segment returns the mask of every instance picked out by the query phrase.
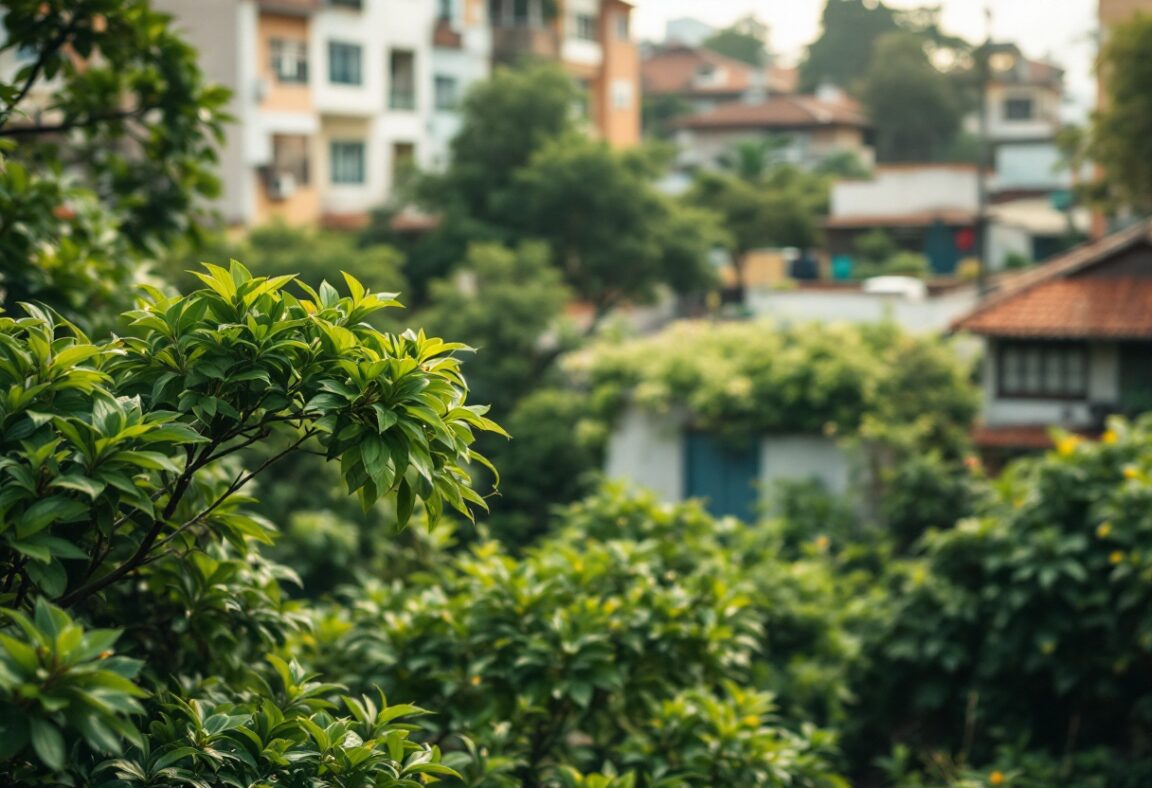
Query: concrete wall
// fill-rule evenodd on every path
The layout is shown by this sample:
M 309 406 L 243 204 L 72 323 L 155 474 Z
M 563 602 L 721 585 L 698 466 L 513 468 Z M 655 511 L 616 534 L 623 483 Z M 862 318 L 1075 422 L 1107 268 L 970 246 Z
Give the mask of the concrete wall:
M 844 494 L 849 491 L 852 475 L 851 462 L 846 452 L 831 439 L 817 435 L 767 435 L 761 442 L 760 458 L 761 462 L 760 484 L 763 491 L 769 493 L 780 481 L 794 481 L 815 480 L 821 482 L 828 491 L 837 494 Z
M 682 500 L 684 492 L 683 452 L 681 418 L 669 416 L 660 416 L 635 408 L 628 408 L 621 416 L 609 441 L 605 470 L 607 478 L 627 481 L 639 487 L 650 489 L 664 502 L 674 502 Z
M 658 415 L 630 406 L 622 414 L 609 441 L 605 469 L 606 477 L 653 491 L 661 501 L 670 502 L 683 500 L 685 488 L 684 418 L 680 415 Z M 760 442 L 760 477 L 757 481 L 761 490 L 767 492 L 784 480 L 800 481 L 814 479 L 823 483 L 830 492 L 841 494 L 849 492 L 853 471 L 850 456 L 831 439 L 817 435 L 766 435 Z
M 602 63 L 598 77 L 593 83 L 593 111 L 601 137 L 614 147 L 630 147 L 639 143 L 641 118 L 640 63 L 639 55 L 631 29 L 632 9 L 630 4 L 621 0 L 600 0 L 599 28 Z M 618 18 L 628 18 L 629 37 L 621 38 L 616 30 Z
M 987 426 L 1056 425 L 1071 427 L 1091 427 L 1094 423 L 1089 403 L 1116 403 L 1119 398 L 1119 353 L 1115 343 L 1090 343 L 1088 353 L 1089 377 L 1087 398 L 1080 400 L 1001 398 L 997 392 L 997 353 L 995 340 L 989 340 L 983 364 L 983 416 Z
M 831 197 L 831 217 L 907 214 L 946 209 L 973 212 L 978 209 L 978 182 L 976 168 L 964 165 L 879 166 L 871 180 L 841 180 L 834 184 Z
M 432 49 L 432 83 L 429 88 L 431 108 L 425 161 L 430 168 L 440 169 L 448 164 L 451 142 L 461 128 L 461 119 L 458 110 L 443 110 L 435 107 L 435 77 L 439 75 L 456 79 L 458 96 L 462 99 L 472 85 L 487 78 L 490 73 L 492 42 L 491 31 L 486 22 L 486 10 L 481 2 L 456 5 L 457 18 L 453 21 L 461 35 L 461 49 L 436 48 Z
M 802 321 L 872 323 L 890 319 L 905 330 L 915 333 L 944 332 L 952 322 L 975 307 L 977 300 L 975 287 L 966 287 L 941 295 L 917 301 L 897 295 L 874 294 L 853 290 L 845 292 L 821 289 L 777 290 L 766 288 L 748 289 L 745 298 L 746 306 L 757 316 L 786 321 Z
M 173 14 L 175 27 L 201 54 L 199 64 L 207 80 L 227 87 L 234 92 L 225 110 L 237 120 L 226 127 L 225 141 L 218 149 L 219 161 L 218 172 L 222 180 L 222 193 L 216 207 L 229 224 L 250 222 L 256 209 L 256 192 L 247 151 L 249 141 L 248 122 L 256 111 L 258 72 L 256 42 L 257 12 L 252 0 L 155 0 L 156 9 Z

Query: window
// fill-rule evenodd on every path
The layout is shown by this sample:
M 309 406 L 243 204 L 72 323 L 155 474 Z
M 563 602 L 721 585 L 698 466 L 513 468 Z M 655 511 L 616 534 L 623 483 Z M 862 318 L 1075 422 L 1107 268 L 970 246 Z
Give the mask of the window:
M 362 49 L 360 45 L 338 42 L 329 42 L 329 79 L 332 84 L 357 85 L 362 84 L 362 76 L 361 65 Z
M 389 104 L 392 109 L 407 110 L 412 110 L 416 108 L 416 81 L 415 54 L 410 51 L 393 50 L 390 55 L 389 64 L 390 93 Z
M 329 0 L 329 5 L 337 7 L 359 10 L 362 8 L 362 0 Z
M 308 79 L 307 47 L 305 42 L 296 40 L 276 39 L 271 39 L 270 46 L 271 68 L 278 81 L 284 83 L 307 83 Z
M 612 81 L 612 100 L 614 108 L 624 110 L 631 108 L 633 101 L 633 84 L 629 81 L 625 79 Z
M 1087 354 L 1084 344 L 1071 342 L 1036 342 L 1004 341 L 997 346 L 999 394 L 1003 397 L 1072 399 L 1085 397 L 1087 393 Z
M 458 103 L 458 82 L 456 78 L 442 75 L 437 75 L 434 80 L 435 88 L 435 108 L 441 110 L 456 110 Z
M 273 150 L 271 171 L 276 175 L 287 175 L 291 176 L 295 185 L 300 186 L 308 184 L 310 176 L 309 147 L 309 137 L 302 135 L 289 135 L 277 134 L 272 136 L 272 146 Z
M 591 41 L 598 41 L 597 22 L 597 17 L 589 14 L 575 14 L 573 20 L 573 34 L 575 38 Z
M 438 10 L 437 19 L 448 22 L 453 21 L 455 16 L 454 9 L 454 0 L 438 0 Z
M 365 180 L 365 146 L 363 142 L 355 141 L 332 141 L 331 146 L 331 169 L 330 176 L 332 184 L 363 184 Z
M 1004 119 L 1012 121 L 1027 121 L 1033 119 L 1033 100 L 1029 97 L 1017 97 L 1006 99 L 1003 107 Z
M 614 26 L 615 35 L 618 40 L 626 41 L 631 39 L 630 26 L 630 18 L 628 13 L 623 11 L 616 11 L 614 15 Z
M 414 143 L 398 142 L 393 144 L 392 169 L 393 187 L 399 187 L 404 185 L 416 171 L 416 149 Z

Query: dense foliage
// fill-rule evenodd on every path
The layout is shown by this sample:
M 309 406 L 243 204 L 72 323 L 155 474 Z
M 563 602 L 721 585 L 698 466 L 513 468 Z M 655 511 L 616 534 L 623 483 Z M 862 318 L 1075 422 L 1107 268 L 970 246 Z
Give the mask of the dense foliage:
M 478 545 L 466 554 L 430 561 L 425 571 L 356 591 L 355 605 L 337 604 L 317 624 L 306 661 L 356 688 L 382 685 L 391 697 L 423 698 L 445 712 L 433 719 L 434 740 L 449 748 L 465 734 L 486 758 L 461 769 L 473 785 L 548 785 L 561 768 L 633 774 L 641 785 L 837 785 L 834 738 L 810 723 L 841 720 L 846 699 L 838 690 L 855 645 L 833 622 L 859 622 L 870 615 L 861 579 L 832 580 L 832 555 L 810 546 L 808 558 L 792 564 L 779 559 L 772 527 L 749 530 L 733 521 L 714 521 L 694 505 L 670 507 L 611 488 L 567 510 L 554 526 L 558 531 L 517 559 L 492 543 Z M 842 606 L 834 616 L 819 609 L 825 595 L 842 595 Z
M 0 303 L 9 306 L 31 298 L 50 305 L 73 320 L 94 327 L 130 304 L 132 282 L 139 276 L 141 255 L 154 253 L 160 244 L 200 232 L 194 218 L 202 208 L 197 201 L 217 194 L 215 141 L 220 140 L 227 90 L 205 84 L 194 51 L 169 28 L 166 16 L 151 9 L 147 0 L 14 0 L 5 3 L 3 52 L 31 52 L 34 57 L 0 82 L 0 150 L 7 158 L 0 170 Z
M 484 459 L 470 451 L 474 430 L 499 429 L 470 405 L 452 352 L 462 347 L 418 334 L 384 335 L 364 322 L 371 313 L 395 304 L 390 294 L 372 293 L 348 276 L 346 297 L 327 284 L 292 297 L 293 276 L 260 279 L 235 262 L 229 270 L 206 265 L 203 289 L 181 298 L 152 289 L 127 319 L 132 329 L 124 338 L 94 344 L 79 330 L 42 309 L 26 305 L 27 317 L 0 317 L 0 421 L 2 602 L 20 631 L 0 635 L 3 777 L 21 784 L 76 784 L 106 772 L 131 785 L 162 777 L 248 783 L 271 780 L 329 779 L 340 784 L 398 780 L 440 767 L 426 763 L 435 753 L 408 741 L 409 728 L 394 722 L 416 708 L 385 709 L 367 700 L 346 700 L 350 718 L 333 717 L 335 686 L 316 682 L 289 661 L 259 668 L 262 656 L 304 623 L 278 586 L 291 572 L 262 558 L 258 546 L 269 541 L 272 527 L 244 511 L 243 487 L 285 455 L 312 447 L 340 463 L 342 481 L 366 504 L 393 495 L 402 525 L 419 499 L 434 518 L 447 506 L 466 514 L 484 502 L 470 487 L 465 464 Z M 250 471 L 236 466 L 235 453 L 257 442 L 282 444 L 280 449 Z M 143 712 L 153 721 L 143 734 L 133 717 Z M 109 658 L 116 640 L 128 658 Z M 103 761 L 128 746 L 124 760 Z
M 1108 100 L 1093 117 L 1088 152 L 1103 171 L 1097 197 L 1112 209 L 1130 207 L 1145 214 L 1152 206 L 1152 179 L 1145 164 L 1152 152 L 1147 131 L 1152 128 L 1152 103 L 1147 86 L 1152 75 L 1152 68 L 1145 54 L 1152 39 L 1152 16 L 1137 15 L 1132 19 L 1111 29 L 1099 53 L 1098 68 L 1102 81 L 1102 90 Z

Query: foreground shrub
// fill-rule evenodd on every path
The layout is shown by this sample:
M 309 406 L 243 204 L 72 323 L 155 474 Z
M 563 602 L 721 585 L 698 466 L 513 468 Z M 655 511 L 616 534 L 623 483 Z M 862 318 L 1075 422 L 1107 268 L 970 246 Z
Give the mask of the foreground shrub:
M 467 398 L 452 345 L 420 334 L 384 335 L 363 321 L 395 301 L 347 277 L 347 297 L 327 284 L 291 296 L 292 276 L 259 279 L 235 262 L 229 270 L 207 265 L 203 289 L 177 299 L 149 289 L 124 338 L 94 344 L 73 326 L 31 305 L 23 318 L 0 317 L 0 595 L 5 614 L 0 630 L 0 783 L 82 785 L 112 770 L 121 783 L 159 781 L 228 784 L 328 781 L 332 784 L 410 784 L 438 755 L 428 745 L 414 743 L 396 717 L 418 713 L 413 707 L 369 710 L 364 701 L 344 701 L 352 717 L 336 716 L 337 686 L 315 683 L 291 666 L 263 667 L 264 655 L 306 624 L 299 607 L 285 600 L 279 583 L 293 574 L 260 556 L 273 528 L 245 511 L 241 488 L 285 455 L 311 449 L 339 461 L 342 480 L 366 505 L 393 496 L 401 524 L 419 499 L 433 519 L 447 506 L 466 514 L 484 502 L 471 487 L 465 464 L 484 460 L 470 450 L 474 430 L 498 430 Z M 251 471 L 236 466 L 236 453 L 259 441 L 280 446 Z

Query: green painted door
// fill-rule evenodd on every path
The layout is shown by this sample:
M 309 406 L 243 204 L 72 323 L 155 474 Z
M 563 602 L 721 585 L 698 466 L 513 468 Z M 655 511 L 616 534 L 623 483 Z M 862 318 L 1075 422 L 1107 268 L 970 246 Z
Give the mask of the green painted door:
M 687 432 L 684 438 L 684 476 L 686 497 L 704 499 L 707 510 L 715 516 L 729 515 L 750 521 L 755 518 L 758 499 L 758 484 L 760 472 L 760 455 L 758 442 L 752 441 L 746 446 L 732 446 L 718 441 L 709 434 L 701 432 Z
M 1120 407 L 1125 414 L 1133 415 L 1152 410 L 1152 343 L 1132 342 L 1119 345 L 1119 365 Z

